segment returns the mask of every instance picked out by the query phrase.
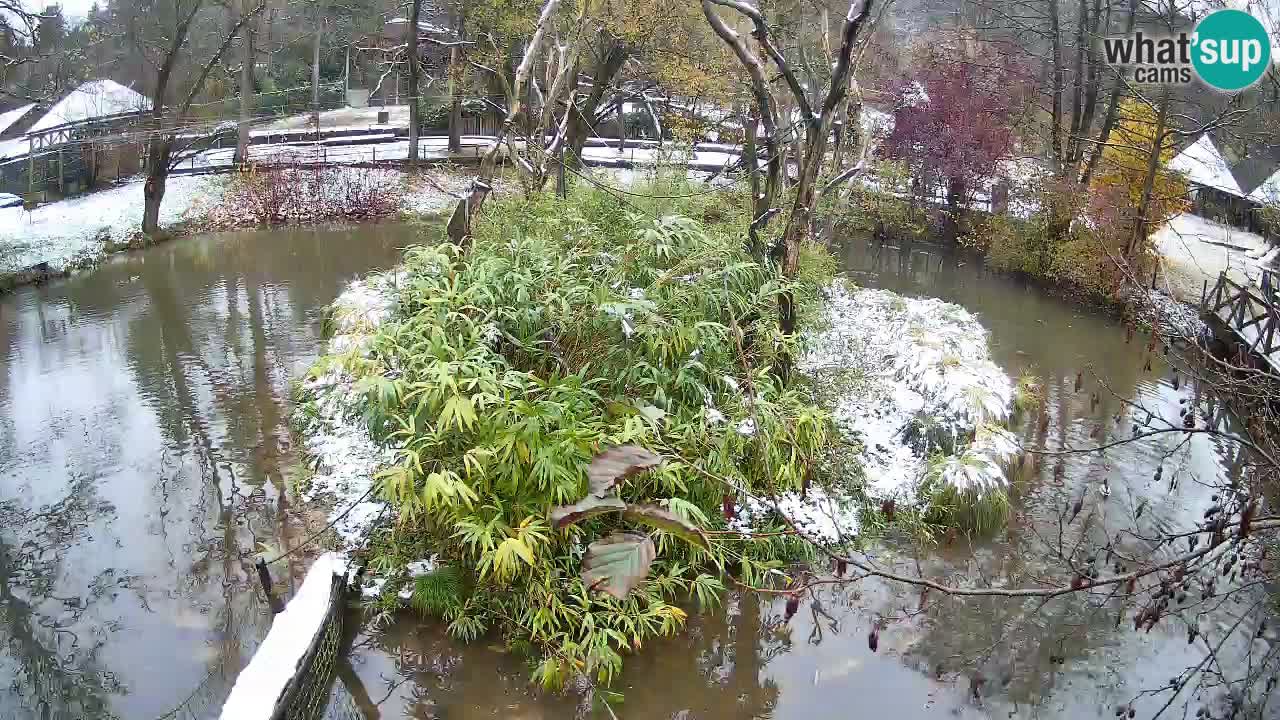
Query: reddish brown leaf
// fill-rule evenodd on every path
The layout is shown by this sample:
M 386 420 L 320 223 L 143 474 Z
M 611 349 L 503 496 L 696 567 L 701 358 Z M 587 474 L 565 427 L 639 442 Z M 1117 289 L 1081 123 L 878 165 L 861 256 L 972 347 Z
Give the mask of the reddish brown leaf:
M 599 589 L 618 599 L 622 599 L 644 579 L 656 555 L 656 550 L 651 539 L 646 535 L 630 532 L 618 532 L 590 544 L 583 561 L 582 580 L 590 587 Z
M 640 446 L 626 445 L 610 448 L 596 455 L 588 468 L 589 492 L 599 498 L 615 492 L 617 487 L 625 478 L 658 465 L 662 457 Z
M 689 542 L 709 550 L 710 546 L 706 536 L 701 529 L 668 510 L 656 505 L 639 505 L 627 504 L 623 513 L 625 518 L 633 521 L 643 523 L 680 537 Z
M 603 498 L 592 495 L 588 495 L 577 503 L 565 506 L 559 506 L 553 509 L 550 515 L 551 524 L 556 529 L 560 529 L 598 515 L 613 512 L 621 511 L 627 506 L 623 501 L 615 497 L 607 497 Z
M 799 601 L 798 595 L 792 595 L 788 596 L 785 606 L 785 620 L 789 621 L 794 616 L 798 609 Z

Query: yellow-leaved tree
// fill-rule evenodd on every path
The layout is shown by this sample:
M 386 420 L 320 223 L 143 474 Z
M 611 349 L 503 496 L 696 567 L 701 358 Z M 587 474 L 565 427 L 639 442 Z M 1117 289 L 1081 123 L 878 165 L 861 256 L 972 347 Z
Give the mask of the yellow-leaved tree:
M 1102 205 L 1094 215 L 1104 217 L 1112 232 L 1128 237 L 1139 220 L 1139 211 L 1143 198 L 1152 150 L 1158 146 L 1155 140 L 1158 125 L 1156 110 L 1149 105 L 1132 99 L 1127 99 L 1121 102 L 1117 123 L 1104 150 L 1095 186 L 1097 198 Z M 1188 188 L 1182 176 L 1166 167 L 1174 155 L 1173 135 L 1167 131 L 1161 133 L 1158 162 L 1145 218 L 1149 229 L 1154 229 L 1173 216 L 1185 210 L 1188 205 Z M 1131 255 L 1139 257 L 1149 249 L 1149 243 L 1131 249 Z

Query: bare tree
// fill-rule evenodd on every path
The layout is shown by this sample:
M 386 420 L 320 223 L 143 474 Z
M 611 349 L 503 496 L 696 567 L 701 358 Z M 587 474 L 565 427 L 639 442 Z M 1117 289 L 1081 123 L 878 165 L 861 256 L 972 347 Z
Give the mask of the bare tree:
M 468 196 L 459 202 L 448 224 L 449 238 L 460 244 L 466 244 L 471 234 L 471 219 L 482 206 L 492 188 L 498 157 L 505 146 L 507 158 L 511 159 L 527 192 L 538 192 L 544 187 L 553 163 L 559 160 L 572 110 L 572 103 L 561 109 L 564 99 L 572 97 L 577 87 L 579 46 L 587 23 L 587 4 L 583 4 L 569 31 L 567 40 L 556 48 L 556 54 L 545 63 L 546 89 L 537 88 L 540 106 L 527 101 L 537 85 L 534 69 L 559 5 L 559 0 L 546 0 L 513 77 L 509 82 L 500 71 L 472 62 L 480 69 L 496 77 L 503 85 L 507 101 L 507 112 L 503 123 L 482 157 L 478 175 Z M 555 133 L 547 141 L 547 132 Z
M 148 151 L 142 229 L 147 235 L 159 231 L 159 212 L 170 172 L 182 158 L 182 147 L 178 147 L 178 135 L 190 118 L 193 105 L 199 97 L 212 71 L 221 61 L 241 29 L 262 11 L 265 4 L 262 0 L 242 12 L 216 44 L 202 47 L 193 34 L 204 14 L 230 11 L 207 0 L 172 0 L 157 5 L 153 17 L 133 17 L 134 29 L 132 35 L 138 51 L 156 70 L 148 134 Z
M 798 161 L 798 176 L 794 189 L 795 193 L 782 235 L 772 254 L 779 264 L 784 277 L 791 278 L 797 273 L 801 243 L 810 234 L 817 200 L 818 176 L 825 161 L 828 141 L 838 109 L 843 107 L 849 91 L 855 48 L 862 30 L 871 16 L 874 0 L 850 4 L 840 35 L 840 45 L 830 60 L 831 74 L 815 110 L 791 64 L 771 39 L 769 25 L 760 9 L 741 0 L 702 0 L 703 12 L 715 33 L 730 47 L 750 76 L 755 108 L 764 130 L 762 141 L 768 161 L 764 190 L 756 195 L 751 232 L 758 233 L 777 210 L 774 206 L 783 169 L 778 118 L 779 103 L 774 96 L 761 55 L 765 57 L 782 77 L 789 92 L 804 138 Z M 752 37 L 759 46 L 759 54 L 717 14 L 716 6 L 730 9 L 749 20 L 753 27 Z M 780 331 L 787 335 L 795 334 L 797 318 L 794 295 L 786 290 L 777 297 Z M 790 360 L 784 354 L 775 373 L 785 381 L 790 373 Z

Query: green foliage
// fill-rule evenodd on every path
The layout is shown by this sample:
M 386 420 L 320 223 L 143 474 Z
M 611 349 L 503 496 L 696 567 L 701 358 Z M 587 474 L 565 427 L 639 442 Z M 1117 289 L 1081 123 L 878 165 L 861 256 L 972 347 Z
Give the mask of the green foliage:
M 393 318 L 382 325 L 370 344 L 371 357 L 344 356 L 338 359 L 358 379 L 371 432 L 397 448 L 397 462 L 380 476 L 379 493 L 398 510 L 394 537 L 429 547 L 448 567 L 467 568 L 462 599 L 443 613 L 453 636 L 470 640 L 494 627 L 536 657 L 535 681 L 552 688 L 579 673 L 606 684 L 621 666 L 623 653 L 682 628 L 686 615 L 675 603 L 691 596 L 704 605 L 717 603 L 724 586 L 716 579 L 730 567 L 745 580 L 760 576 L 800 550 L 786 539 L 748 542 L 727 533 L 704 545 L 679 538 L 686 523 L 723 530 L 720 505 L 728 487 L 746 486 L 758 491 L 798 489 L 829 449 L 831 420 L 800 389 L 779 387 L 769 372 L 779 351 L 799 349 L 777 335 L 776 295 L 792 289 L 810 313 L 835 264 L 814 248 L 805 249 L 798 280 L 787 282 L 752 260 L 745 251 L 743 200 L 660 175 L 640 195 L 625 200 L 595 189 L 576 188 L 568 203 L 546 196 L 506 199 L 487 206 L 467 253 L 447 244 L 410 248 Z M 661 452 L 666 462 L 619 485 L 620 500 L 640 510 L 591 514 L 555 530 L 552 509 L 580 501 L 588 491 L 588 465 L 601 449 L 628 443 Z M 581 578 L 588 544 L 616 533 L 633 533 L 653 543 L 656 552 L 647 576 L 617 598 L 593 590 Z M 409 558 L 394 539 L 377 546 Z M 748 419 L 756 424 L 754 435 L 736 431 Z
M 1019 376 L 1014 389 L 1014 407 L 1016 412 L 1023 413 L 1039 407 L 1044 395 L 1044 389 L 1039 377 L 1029 370 L 1024 370 Z
M 878 229 L 892 237 L 907 238 L 917 237 L 927 229 L 927 218 L 923 210 L 910 201 L 911 188 L 909 173 L 904 165 L 891 161 L 881 161 L 871 167 L 868 185 L 858 181 L 850 185 L 850 197 L 840 220 L 845 227 L 868 234 L 875 233 Z M 828 199 L 828 203 L 834 203 L 834 199 Z
M 928 476 L 921 488 L 920 496 L 927 499 L 924 504 L 923 519 L 931 525 L 956 529 L 979 536 L 990 536 L 1005 526 L 1010 513 L 1010 502 L 1007 494 L 1004 490 L 988 489 L 982 492 L 958 489 L 953 485 Z
M 440 617 L 451 611 L 459 609 L 461 605 L 463 588 L 463 574 L 455 567 L 447 566 L 415 578 L 410 603 L 413 608 L 425 615 Z

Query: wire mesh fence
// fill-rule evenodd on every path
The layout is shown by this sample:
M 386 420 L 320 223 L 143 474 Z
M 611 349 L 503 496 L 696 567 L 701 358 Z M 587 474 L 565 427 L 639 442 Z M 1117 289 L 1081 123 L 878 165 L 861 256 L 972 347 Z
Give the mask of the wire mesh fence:
M 271 720 L 320 720 L 330 703 L 330 691 L 343 647 L 342 639 L 346 584 L 345 576 L 335 575 L 332 581 L 328 610 L 321 628 L 276 704 Z M 342 717 L 360 718 L 359 714 Z

